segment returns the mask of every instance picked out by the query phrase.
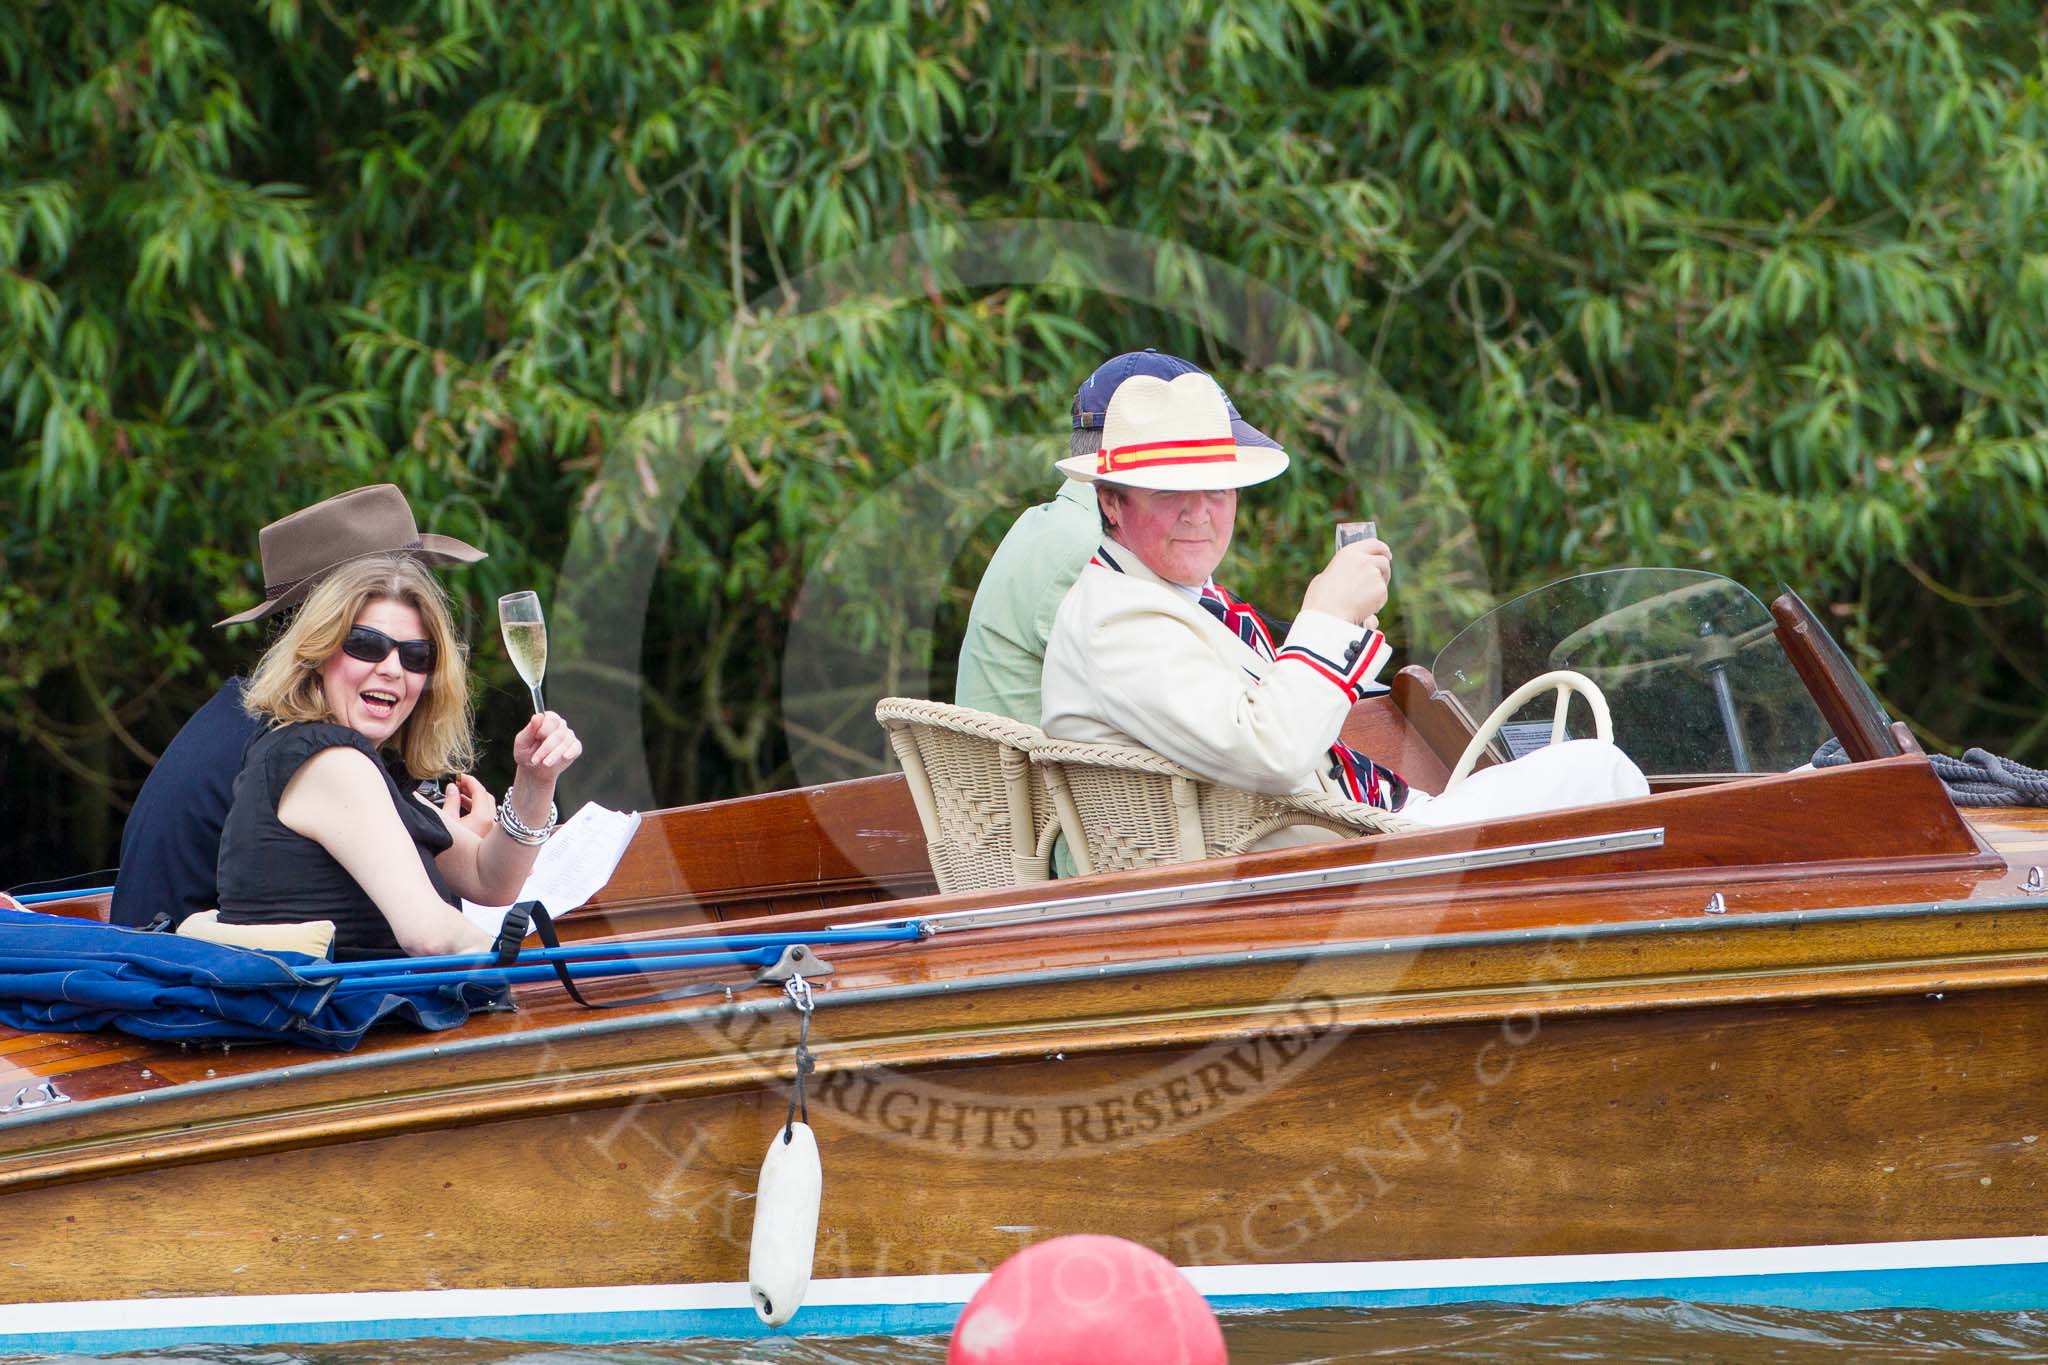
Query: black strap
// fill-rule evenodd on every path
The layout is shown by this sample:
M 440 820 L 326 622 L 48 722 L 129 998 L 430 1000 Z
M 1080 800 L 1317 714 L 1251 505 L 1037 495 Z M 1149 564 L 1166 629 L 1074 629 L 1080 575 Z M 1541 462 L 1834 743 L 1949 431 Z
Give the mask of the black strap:
M 587 1009 L 614 1008 L 664 1002 L 713 993 L 730 993 L 761 984 L 774 964 L 765 965 L 752 979 L 741 982 L 709 982 L 621 999 L 591 1001 L 580 992 L 563 962 L 555 960 L 552 964 L 561 983 L 571 998 Z M 538 932 L 545 948 L 556 949 L 561 945 L 550 915 L 540 901 L 520 902 L 514 909 L 528 911 L 533 929 Z M 507 965 L 510 960 L 501 956 L 500 965 Z M 516 958 L 517 944 L 515 940 L 513 953 Z
M 537 910 L 545 914 L 539 901 L 517 903 L 507 911 L 492 949 L 499 967 L 509 966 L 516 958 L 524 939 L 530 928 L 532 913 Z

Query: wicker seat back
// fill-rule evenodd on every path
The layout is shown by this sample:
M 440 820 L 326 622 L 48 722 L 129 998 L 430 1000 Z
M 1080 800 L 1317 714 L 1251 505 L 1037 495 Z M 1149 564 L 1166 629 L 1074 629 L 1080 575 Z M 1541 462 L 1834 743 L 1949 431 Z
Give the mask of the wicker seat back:
M 939 890 L 951 892 L 1046 881 L 1050 875 L 1050 853 L 1058 828 L 1043 772 L 1030 763 L 1029 753 L 1044 738 L 1039 728 L 988 713 L 937 702 L 907 698 L 886 698 L 877 705 L 875 716 L 886 732 L 911 789 Z
M 1089 862 L 1097 872 L 1241 854 L 1268 835 L 1287 827 L 1310 826 L 1349 836 L 1411 828 L 1414 823 L 1400 816 L 1320 795 L 1274 796 L 1215 783 L 1148 749 L 1134 746 L 1045 739 L 1032 750 L 1032 761 L 1044 771 L 1070 844 L 1084 842 Z

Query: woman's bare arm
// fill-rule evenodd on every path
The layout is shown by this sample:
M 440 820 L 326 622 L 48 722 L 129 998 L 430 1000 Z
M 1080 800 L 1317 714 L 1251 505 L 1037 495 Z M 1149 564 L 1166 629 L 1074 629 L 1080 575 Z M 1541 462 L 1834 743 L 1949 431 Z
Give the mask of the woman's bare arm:
M 483 904 L 502 905 L 514 901 L 525 882 L 540 849 L 511 839 L 502 828 L 491 828 L 480 836 L 443 813 L 454 841 L 437 859 L 437 865 L 450 886 L 465 897 Z M 529 828 L 537 830 L 546 825 L 559 775 L 581 754 L 581 743 L 559 715 L 551 711 L 532 717 L 513 740 L 516 775 L 508 796 L 512 811 Z
M 385 779 L 367 755 L 347 747 L 322 749 L 304 763 L 287 783 L 279 803 L 278 818 L 286 827 L 320 844 L 357 882 L 388 921 L 401 948 L 413 956 L 484 951 L 492 940 L 437 894 L 416 853 L 416 847 L 391 802 Z

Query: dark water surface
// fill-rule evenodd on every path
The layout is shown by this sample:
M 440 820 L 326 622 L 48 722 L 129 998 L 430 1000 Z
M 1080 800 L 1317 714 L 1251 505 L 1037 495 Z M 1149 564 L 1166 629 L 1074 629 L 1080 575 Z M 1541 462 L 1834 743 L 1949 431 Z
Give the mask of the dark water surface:
M 2048 1314 L 1897 1311 L 1818 1313 L 1642 1301 L 1545 1308 L 1482 1307 L 1307 1311 L 1229 1316 L 1223 1319 L 1232 1365 L 1331 1365 L 1372 1361 L 1521 1362 L 1525 1361 L 1798 1363 L 1827 1361 L 1888 1362 L 1995 1360 L 2048 1362 Z M 936 1365 L 946 1359 L 944 1337 L 880 1338 L 868 1337 L 650 1343 L 597 1347 L 475 1341 L 426 1340 L 305 1347 L 192 1348 L 97 1359 L 179 1365 L 355 1365 L 364 1362 L 398 1362 L 402 1365 L 815 1365 Z M 79 1357 L 14 1357 L 41 1362 Z

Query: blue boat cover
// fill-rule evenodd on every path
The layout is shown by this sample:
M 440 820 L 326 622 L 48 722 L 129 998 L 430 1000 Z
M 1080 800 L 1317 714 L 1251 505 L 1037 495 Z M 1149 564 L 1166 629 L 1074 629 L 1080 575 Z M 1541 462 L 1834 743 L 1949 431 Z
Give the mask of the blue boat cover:
M 302 954 L 258 951 L 54 915 L 0 908 L 0 1023 L 20 1030 L 78 1032 L 113 1029 L 150 1039 L 233 1042 L 279 1041 L 345 1052 L 355 1047 L 368 1027 L 390 1016 L 424 1029 L 443 1030 L 464 1023 L 472 1010 L 509 1003 L 509 987 L 500 982 L 422 973 L 419 985 L 352 990 L 337 982 L 307 980 L 295 970 L 322 961 Z

